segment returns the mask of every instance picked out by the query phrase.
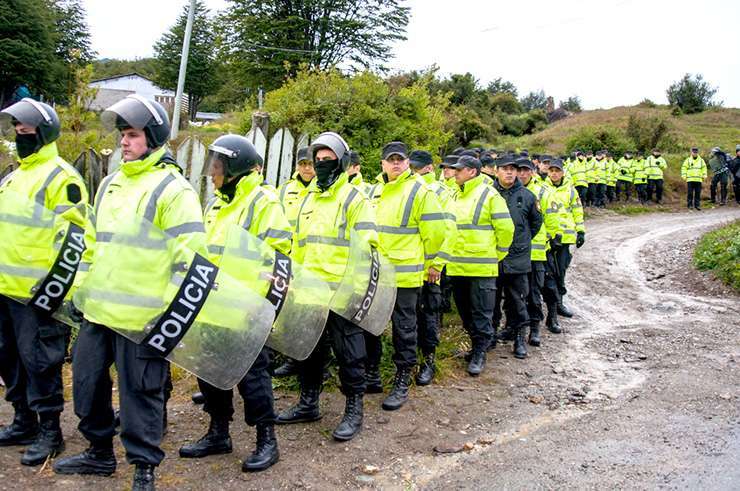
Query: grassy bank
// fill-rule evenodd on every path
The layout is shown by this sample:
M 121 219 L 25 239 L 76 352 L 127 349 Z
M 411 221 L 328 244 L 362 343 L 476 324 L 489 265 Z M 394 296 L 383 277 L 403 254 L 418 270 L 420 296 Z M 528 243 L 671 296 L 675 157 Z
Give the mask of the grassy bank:
M 699 241 L 694 252 L 694 264 L 700 271 L 710 271 L 725 283 L 740 293 L 740 219 L 732 223 L 714 230 L 704 235 Z

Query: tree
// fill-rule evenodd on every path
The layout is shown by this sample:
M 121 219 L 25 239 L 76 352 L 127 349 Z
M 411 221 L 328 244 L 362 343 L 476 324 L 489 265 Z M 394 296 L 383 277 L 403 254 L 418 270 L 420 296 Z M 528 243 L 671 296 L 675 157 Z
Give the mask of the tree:
M 92 61 L 96 53 L 92 50 L 90 33 L 86 21 L 86 12 L 79 0 L 57 0 L 52 2 L 51 8 L 54 13 L 56 29 L 56 54 L 64 63 L 77 65 L 70 70 L 74 73 L 78 67 L 86 65 Z
M 494 95 L 501 93 L 508 93 L 517 98 L 518 92 L 516 86 L 511 82 L 503 80 L 500 76 L 489 83 L 486 89 L 489 94 Z
M 218 88 L 219 74 L 218 62 L 216 57 L 217 49 L 217 36 L 208 11 L 201 0 L 196 2 L 184 89 L 188 95 L 189 111 L 190 120 L 194 119 L 199 105 L 205 96 L 215 93 Z M 182 47 L 187 20 L 189 7 L 188 3 L 174 25 L 156 43 L 154 47 L 157 63 L 153 81 L 163 87 L 174 90 L 177 86 Z
M 93 71 L 93 79 L 101 79 L 135 72 L 147 78 L 154 79 L 157 72 L 158 62 L 155 58 L 143 58 L 131 60 L 121 60 L 117 59 L 104 58 L 92 61 Z
M 571 96 L 566 100 L 560 102 L 559 107 L 560 108 L 573 113 L 577 113 L 582 112 L 582 109 L 579 97 L 577 96 Z
M 377 68 L 383 70 L 385 61 L 390 58 L 392 44 L 405 38 L 405 31 L 409 18 L 409 8 L 402 6 L 405 0 L 265 0 L 257 2 L 250 0 L 230 0 L 231 5 L 225 11 L 221 25 L 225 26 L 225 46 L 229 47 L 227 56 L 242 85 L 250 87 L 264 86 L 269 89 L 279 87 L 286 77 L 295 76 L 303 63 L 310 68 L 325 69 L 339 65 L 354 70 Z
M 547 108 L 547 96 L 543 90 L 540 90 L 536 92 L 530 92 L 524 97 L 520 101 L 524 111 L 531 111 L 535 109 L 539 109 L 544 110 Z
M 667 91 L 667 95 L 668 101 L 671 106 L 678 107 L 684 114 L 689 114 L 701 112 L 714 104 L 712 100 L 717 91 L 717 87 L 712 87 L 709 83 L 703 80 L 702 74 L 693 75 L 686 73 L 682 79 L 670 85 Z

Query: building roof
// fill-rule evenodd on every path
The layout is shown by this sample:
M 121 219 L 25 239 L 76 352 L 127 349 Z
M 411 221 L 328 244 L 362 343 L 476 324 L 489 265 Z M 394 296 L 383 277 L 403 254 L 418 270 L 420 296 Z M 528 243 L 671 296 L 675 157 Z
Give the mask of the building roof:
M 103 78 L 92 80 L 90 83 L 105 81 L 128 77 L 137 76 L 153 83 L 154 85 L 154 81 L 147 77 L 142 75 L 137 72 L 129 72 L 131 73 L 122 74 Z

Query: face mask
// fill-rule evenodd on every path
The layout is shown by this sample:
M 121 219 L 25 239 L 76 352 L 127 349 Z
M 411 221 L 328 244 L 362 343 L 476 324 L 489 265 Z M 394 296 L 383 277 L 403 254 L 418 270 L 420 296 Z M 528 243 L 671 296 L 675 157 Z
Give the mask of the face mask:
M 31 155 L 37 151 L 41 146 L 38 141 L 36 134 L 17 134 L 15 139 L 17 155 L 21 158 L 25 158 Z
M 338 178 L 342 171 L 342 169 L 338 159 L 331 160 L 324 160 L 315 162 L 314 166 L 316 173 L 317 186 L 323 191 L 329 188 Z

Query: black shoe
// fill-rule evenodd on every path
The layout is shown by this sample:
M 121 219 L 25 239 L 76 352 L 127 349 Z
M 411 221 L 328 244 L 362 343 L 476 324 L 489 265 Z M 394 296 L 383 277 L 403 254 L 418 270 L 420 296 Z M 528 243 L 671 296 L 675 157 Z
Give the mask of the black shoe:
M 191 399 L 193 403 L 197 405 L 201 405 L 205 403 L 205 397 L 203 393 L 201 392 L 196 392 L 192 394 Z
M 40 426 L 40 430 L 37 438 L 31 446 L 27 448 L 21 459 L 21 464 L 28 466 L 36 466 L 44 463 L 48 458 L 52 458 L 64 451 L 65 446 L 61 428 L 59 422 L 59 414 L 55 414 L 49 416 L 43 417 Z
M 36 413 L 28 409 L 16 410 L 12 423 L 0 430 L 0 447 L 22 445 L 30 445 L 36 440 L 39 430 L 38 418 Z
M 400 409 L 408 399 L 409 392 L 411 381 L 410 370 L 407 368 L 398 368 L 394 380 L 394 385 L 389 395 L 385 399 L 382 404 L 382 409 L 389 411 Z
M 546 323 L 548 329 L 551 333 L 558 334 L 562 333 L 562 329 L 559 323 L 556 315 L 548 315 Z
M 415 378 L 416 385 L 423 386 L 429 385 L 432 381 L 436 372 L 435 357 L 434 352 L 429 354 L 425 355 L 423 361 Z
M 109 476 L 115 472 L 117 464 L 111 441 L 109 444 L 100 446 L 93 445 L 81 453 L 55 461 L 53 465 L 53 469 L 55 473 L 68 475 L 75 474 Z
M 530 322 L 530 328 L 529 337 L 528 341 L 530 345 L 538 347 L 541 345 L 540 332 L 540 327 L 539 322 Z
M 564 317 L 569 318 L 573 317 L 573 313 L 566 307 L 562 301 L 557 304 L 557 311 L 558 315 L 560 315 Z
M 196 442 L 182 446 L 179 450 L 180 457 L 185 458 L 201 458 L 210 455 L 227 454 L 232 452 L 232 442 L 229 432 L 229 419 L 217 419 L 211 418 L 208 431 L 205 435 Z
M 365 372 L 365 393 L 383 393 L 383 386 L 378 366 L 367 366 Z
M 516 337 L 516 329 L 510 326 L 506 326 L 503 330 L 502 329 L 494 339 L 497 339 L 503 341 L 513 341 Z
M 118 430 L 120 427 L 121 422 L 120 421 L 120 410 L 118 409 L 116 409 L 114 413 L 114 427 Z
M 701 211 L 701 208 L 698 206 L 696 206 L 695 209 L 697 211 Z
M 337 441 L 348 441 L 355 437 L 362 429 L 363 417 L 363 394 L 354 394 L 346 397 L 345 410 L 341 421 L 332 434 L 333 438 Z
M 486 351 L 473 351 L 467 370 L 471 376 L 478 376 L 483 370 L 485 366 L 486 362 Z
M 148 464 L 137 464 L 133 478 L 132 491 L 155 491 L 155 474 L 154 472 L 155 466 Z
M 321 417 L 319 410 L 319 400 L 320 388 L 313 388 L 311 389 L 302 389 L 298 403 L 280 413 L 276 419 L 276 424 L 287 424 L 309 422 L 318 421 Z
M 290 358 L 288 358 L 285 362 L 276 369 L 273 376 L 279 378 L 295 375 L 298 373 L 298 362 Z
M 277 441 L 274 430 L 273 424 L 266 424 L 264 425 L 257 425 L 256 431 L 257 435 L 256 448 L 248 458 L 243 461 L 242 467 L 242 471 L 247 472 L 256 472 L 264 470 L 270 467 L 279 461 L 279 454 Z
M 486 351 L 491 351 L 495 349 L 497 345 L 497 336 L 495 332 L 491 339 L 487 348 Z
M 525 340 L 525 333 L 527 327 L 523 326 L 519 328 L 515 339 L 513 351 L 515 358 L 519 359 L 523 359 L 527 357 L 527 344 Z

